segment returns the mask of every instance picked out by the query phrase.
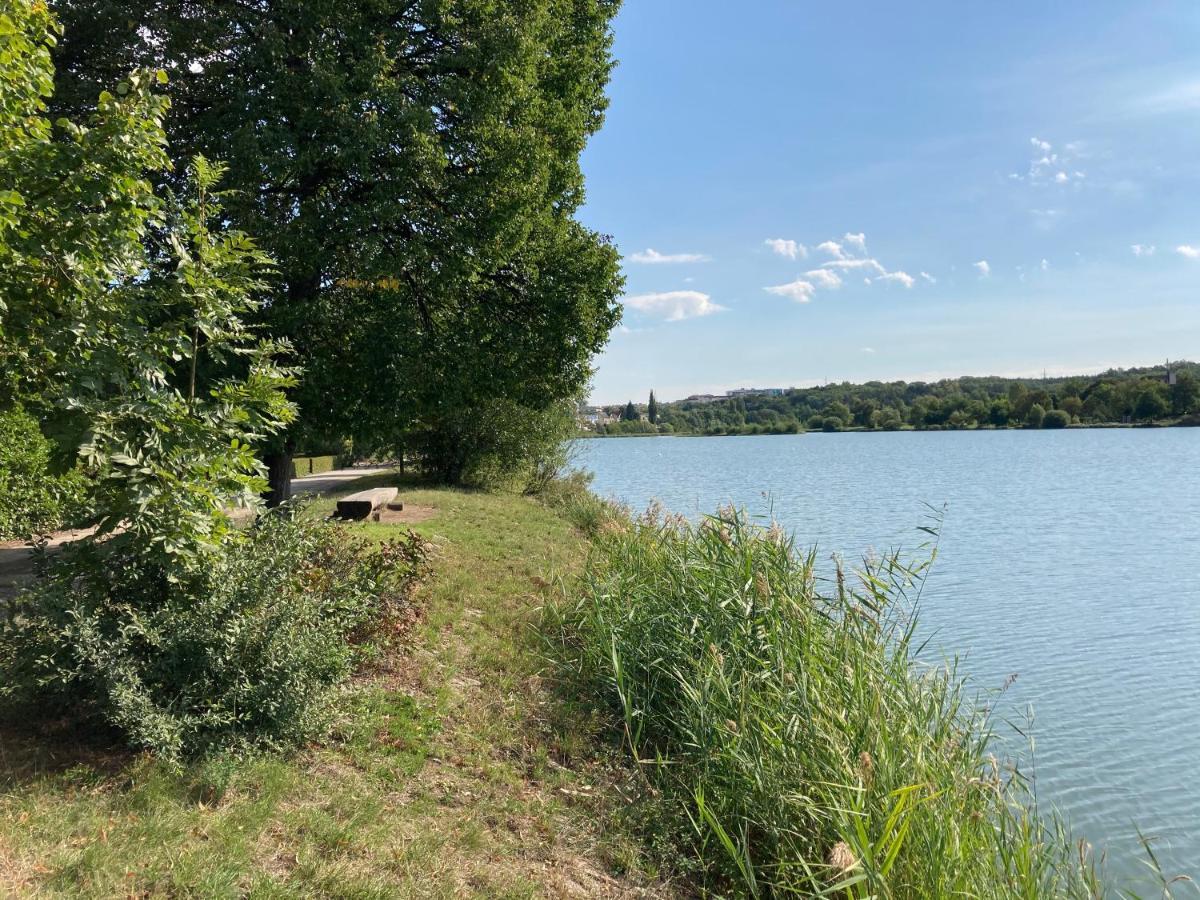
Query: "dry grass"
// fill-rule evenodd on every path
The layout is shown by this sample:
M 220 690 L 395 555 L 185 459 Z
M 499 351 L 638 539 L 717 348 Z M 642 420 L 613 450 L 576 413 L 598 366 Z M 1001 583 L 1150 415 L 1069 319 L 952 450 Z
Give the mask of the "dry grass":
M 653 876 L 633 836 L 604 828 L 622 806 L 621 766 L 592 742 L 599 725 L 554 697 L 540 678 L 534 626 L 544 589 L 582 564 L 585 543 L 563 518 L 532 501 L 513 496 L 406 487 L 401 497 L 414 508 L 435 508 L 437 513 L 411 526 L 436 544 L 435 577 L 423 591 L 425 614 L 406 648 L 398 649 L 345 692 L 341 720 L 328 741 L 289 758 L 213 759 L 176 771 L 106 746 L 100 735 L 73 735 L 58 722 L 0 725 L 0 896 L 405 897 L 595 897 L 670 896 L 672 889 Z M 400 525 L 368 523 L 352 527 L 383 540 Z M 334 501 L 325 498 L 312 511 L 321 515 Z

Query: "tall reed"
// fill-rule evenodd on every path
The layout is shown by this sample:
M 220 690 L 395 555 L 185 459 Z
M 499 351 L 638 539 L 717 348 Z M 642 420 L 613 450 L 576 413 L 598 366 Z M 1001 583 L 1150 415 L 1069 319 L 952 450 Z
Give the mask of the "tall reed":
M 1040 816 L 1029 783 L 1018 768 L 996 761 L 992 723 L 984 707 L 971 701 L 953 664 L 939 667 L 920 663 L 914 641 L 915 607 L 929 561 L 907 566 L 896 555 L 866 562 L 858 571 L 819 578 L 814 551 L 800 553 L 781 529 L 758 526 L 734 510 L 724 510 L 696 525 L 650 513 L 638 520 L 600 529 L 583 580 L 546 611 L 547 629 L 563 674 L 611 708 L 624 743 L 665 810 L 710 890 L 754 896 L 930 897 L 1089 897 L 1103 892 L 1088 846 L 1073 843 L 1059 822 Z

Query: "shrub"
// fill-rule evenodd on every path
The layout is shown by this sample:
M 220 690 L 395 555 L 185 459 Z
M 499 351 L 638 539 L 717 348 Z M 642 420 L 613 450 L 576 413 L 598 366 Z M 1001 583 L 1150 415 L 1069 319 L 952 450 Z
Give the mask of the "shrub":
M 57 527 L 60 517 L 60 504 L 54 488 L 53 479 L 49 476 L 50 446 L 31 417 L 18 407 L 0 413 L 0 540 L 23 538 Z
M 36 421 L 19 406 L 0 412 L 0 540 L 23 539 L 61 527 L 81 524 L 86 519 L 88 483 L 81 471 L 74 469 L 60 476 L 51 474 L 51 444 L 41 433 Z
M 1048 429 L 1062 429 L 1068 427 L 1071 422 L 1070 414 L 1064 410 L 1060 409 L 1047 410 L 1042 420 L 1042 427 Z
M 844 423 L 841 418 L 834 416 L 826 416 L 821 421 L 821 430 L 825 432 L 841 432 Z
M 244 538 L 233 542 L 214 564 L 175 581 L 146 565 L 130 534 L 116 535 L 101 546 L 90 542 L 50 565 L 43 581 L 19 599 L 16 619 L 0 635 L 0 697 L 19 703 L 48 702 L 97 716 L 118 729 L 131 743 L 173 759 L 218 747 L 291 747 L 319 732 L 333 688 L 349 676 L 377 628 L 409 618 L 411 588 L 426 568 L 426 544 L 413 535 L 374 551 L 334 524 L 311 521 L 288 509 L 261 516 Z
M 914 657 L 912 619 L 905 598 L 919 586 L 926 567 L 902 565 L 895 557 L 867 564 L 856 580 L 839 572 L 823 593 L 811 553 L 799 556 L 782 531 L 751 526 L 743 515 L 727 512 L 695 526 L 650 515 L 626 526 L 601 531 L 576 596 L 549 606 L 544 624 L 563 678 L 613 713 L 612 722 L 648 782 L 654 833 L 672 835 L 704 872 L 713 893 L 761 896 L 932 897 L 1091 896 L 1095 875 L 1061 828 L 1039 820 L 1022 776 L 991 758 L 992 732 L 986 712 L 969 704 L 955 671 L 921 666 Z

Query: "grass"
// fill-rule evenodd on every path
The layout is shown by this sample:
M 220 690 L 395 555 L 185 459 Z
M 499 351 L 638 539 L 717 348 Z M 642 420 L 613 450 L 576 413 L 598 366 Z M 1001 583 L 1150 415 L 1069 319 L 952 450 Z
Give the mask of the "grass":
M 537 611 L 550 584 L 579 570 L 587 541 L 560 513 L 520 496 L 430 489 L 386 475 L 345 486 L 345 493 L 376 484 L 400 484 L 407 503 L 436 508 L 434 516 L 412 527 L 435 544 L 434 577 L 422 591 L 423 617 L 407 641 L 346 690 L 337 727 L 327 741 L 291 756 L 217 757 L 176 770 L 71 731 L 69 723 L 0 723 L 0 896 L 69 897 L 185 896 L 210 897 L 525 897 L 670 895 L 670 886 L 656 878 L 639 843 L 628 834 L 603 828 L 622 804 L 623 768 L 592 741 L 602 718 L 558 702 L 538 674 Z M 353 527 L 382 541 L 404 526 L 367 523 Z M 336 501 L 331 497 L 314 502 L 310 514 L 326 514 Z
M 607 710 L 653 801 L 644 807 L 696 868 L 700 883 L 713 892 L 752 896 L 831 896 L 848 898 L 1009 897 L 1092 897 L 1106 890 L 1087 847 L 1075 843 L 1052 818 L 1041 816 L 1022 772 L 996 762 L 989 716 L 969 701 L 955 671 L 918 665 L 910 609 L 925 572 L 894 557 L 867 563 L 856 576 L 839 572 L 829 584 L 817 577 L 812 554 L 800 554 L 783 532 L 754 525 L 729 509 L 697 526 L 653 515 L 601 529 L 581 587 L 547 609 L 547 626 L 565 683 Z

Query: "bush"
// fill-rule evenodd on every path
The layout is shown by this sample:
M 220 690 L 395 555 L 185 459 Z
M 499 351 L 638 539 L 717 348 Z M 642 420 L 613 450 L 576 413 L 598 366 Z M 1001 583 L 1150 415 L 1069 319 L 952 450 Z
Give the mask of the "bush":
M 904 599 L 922 580 L 925 566 L 905 567 L 894 557 L 867 565 L 856 581 L 839 572 L 823 594 L 814 564 L 816 553 L 798 555 L 782 531 L 751 526 L 741 514 L 726 512 L 697 526 L 654 516 L 601 531 L 576 598 L 565 598 L 547 609 L 545 627 L 564 680 L 612 712 L 614 726 L 648 782 L 652 832 L 673 837 L 702 870 L 714 895 L 926 898 L 958 896 L 1091 896 L 1095 875 L 1061 828 L 1041 822 L 1021 775 L 991 758 L 992 734 L 987 713 L 968 704 L 956 673 L 917 664 L 910 611 Z
M 834 416 L 826 416 L 821 421 L 821 430 L 825 432 L 841 432 L 844 423 L 841 418 Z
M 1048 429 L 1062 429 L 1068 427 L 1071 422 L 1070 414 L 1064 410 L 1060 409 L 1053 409 L 1046 412 L 1042 420 L 1042 427 Z
M 349 676 L 377 628 L 409 617 L 411 588 L 426 568 L 426 545 L 414 535 L 374 550 L 333 524 L 311 521 L 288 509 L 262 516 L 243 539 L 233 541 L 213 565 L 176 581 L 144 563 L 129 533 L 81 546 L 50 566 L 43 581 L 19 599 L 16 619 L 0 633 L 0 696 L 16 703 L 46 702 L 95 715 L 118 729 L 131 743 L 173 759 L 214 748 L 293 746 L 319 732 L 333 688 Z
M 27 539 L 36 534 L 82 523 L 87 515 L 87 480 L 79 470 L 72 470 L 61 476 L 51 474 L 51 445 L 41 432 L 36 421 L 19 406 L 0 413 L 0 540 Z

